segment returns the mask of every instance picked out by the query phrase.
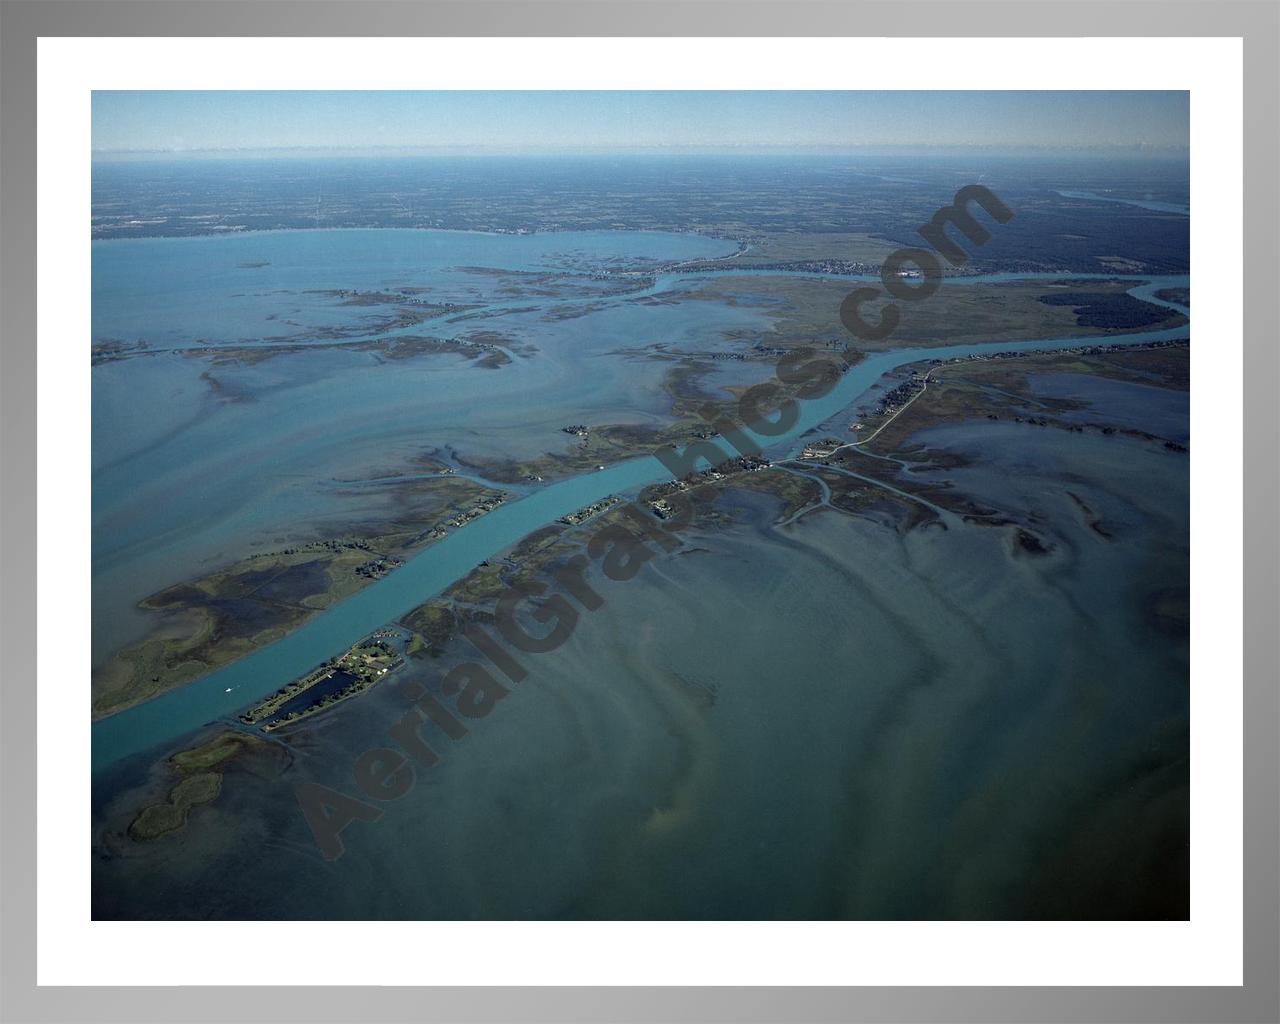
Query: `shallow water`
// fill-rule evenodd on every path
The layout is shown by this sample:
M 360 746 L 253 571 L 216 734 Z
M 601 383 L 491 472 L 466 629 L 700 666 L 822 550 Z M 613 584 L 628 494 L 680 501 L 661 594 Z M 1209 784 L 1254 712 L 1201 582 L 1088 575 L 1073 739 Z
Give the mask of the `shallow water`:
M 607 603 L 581 618 L 569 642 L 553 653 L 526 657 L 531 674 L 460 742 L 423 730 L 443 758 L 377 821 L 349 826 L 344 857 L 325 863 L 312 844 L 288 784 L 229 775 L 220 801 L 200 811 L 181 836 L 95 865 L 95 915 L 256 917 L 419 918 L 904 918 L 1178 916 L 1184 912 L 1187 642 L 1146 614 L 1150 595 L 1186 584 L 1186 458 L 1130 439 L 984 424 L 934 431 L 928 443 L 976 459 L 949 475 L 968 492 L 1033 517 L 1051 552 L 1037 559 L 1017 553 L 1011 530 L 954 522 L 902 534 L 882 523 L 817 511 L 779 530 L 773 498 L 731 491 L 722 506 L 735 525 L 691 536 L 684 553 L 656 558 L 630 582 L 598 581 Z M 407 703 L 381 687 L 303 738 L 288 782 L 311 777 L 352 793 L 350 767 L 361 751 L 380 744 Z M 447 661 L 405 669 L 435 685 Z M 1102 515 L 1110 540 L 1088 526 L 1078 501 Z
M 1024 519 L 1050 549 L 1038 558 L 1019 551 L 1011 530 L 946 520 L 905 534 L 883 520 L 812 511 L 779 528 L 774 498 L 731 490 L 720 505 L 733 524 L 690 534 L 683 553 L 655 558 L 632 582 L 597 581 L 606 605 L 583 615 L 563 648 L 527 659 L 531 675 L 460 741 L 423 729 L 442 759 L 376 822 L 351 825 L 340 860 L 322 860 L 299 811 L 292 784 L 311 779 L 353 794 L 352 765 L 408 708 L 397 687 L 417 678 L 435 690 L 445 669 L 471 654 L 460 644 L 439 661 L 412 661 L 385 685 L 316 718 L 290 740 L 295 765 L 281 780 L 231 769 L 216 802 L 196 809 L 184 831 L 152 843 L 104 846 L 165 778 L 153 755 L 264 694 L 438 591 L 485 558 L 565 512 L 667 476 L 655 459 L 641 458 L 518 495 L 288 638 L 197 683 L 95 725 L 94 917 L 335 918 L 925 918 L 1185 916 L 1187 657 L 1186 623 L 1161 612 L 1187 594 L 1187 458 L 1153 443 L 984 421 L 922 432 L 919 439 L 966 462 L 935 477 Z M 294 518 L 377 516 L 387 498 L 384 486 L 346 487 L 444 439 L 487 455 L 543 450 L 565 422 L 664 416 L 657 364 L 610 353 L 675 336 L 702 348 L 763 314 L 704 302 L 661 305 L 579 296 L 584 316 L 549 321 L 545 307 L 492 321 L 538 348 L 501 371 L 480 370 L 451 355 L 381 363 L 373 353 L 324 348 L 248 365 L 212 366 L 219 390 L 208 385 L 208 360 L 170 352 L 94 367 L 95 631 L 121 628 L 130 593 L 242 550 L 247 538 L 286 538 Z M 1091 414 L 1171 437 L 1186 436 L 1185 392 L 1048 375 L 1033 380 L 1043 394 L 1088 400 Z M 878 354 L 857 365 L 771 452 L 790 454 L 807 428 L 847 412 L 883 374 L 906 362 L 1024 348 L 1072 348 L 1076 338 Z M 607 249 L 639 262 L 666 253 L 652 237 L 631 250 L 563 238 L 521 251 L 524 267 L 581 268 Z M 260 337 L 261 325 L 248 312 L 230 317 L 223 343 Z M 713 388 L 751 380 L 760 367 L 726 363 L 707 379 Z M 669 295 L 694 283 L 672 273 L 646 292 Z M 436 266 L 443 288 L 486 288 Z M 1118 343 L 1186 336 L 1186 328 L 1115 338 Z M 178 316 L 165 330 L 175 347 L 194 337 Z M 316 300 L 314 324 L 349 316 Z M 1186 279 L 1141 279 L 1140 296 Z M 394 266 L 368 288 L 403 280 Z
M 735 243 L 697 235 L 653 232 L 573 232 L 525 235 L 387 229 L 282 231 L 172 239 L 156 238 L 93 242 L 93 339 L 144 340 L 151 344 L 239 343 L 281 337 L 299 339 L 315 328 L 360 326 L 376 316 L 380 307 L 343 306 L 321 292 L 327 290 L 370 291 L 420 288 L 415 297 L 434 303 L 519 303 L 521 277 L 474 273 L 468 268 L 488 268 L 520 273 L 572 272 L 577 275 L 575 295 L 588 295 L 600 287 L 581 275 L 594 271 L 647 268 L 662 262 L 723 256 L 734 251 Z
M 328 518 L 337 524 L 377 512 L 384 497 L 370 490 L 354 501 L 324 488 L 325 481 L 368 475 L 424 450 L 452 444 L 474 455 L 526 456 L 568 444 L 559 428 L 568 422 L 661 422 L 670 404 L 659 383 L 666 364 L 615 354 L 657 341 L 706 349 L 727 331 L 767 324 L 761 312 L 705 302 L 660 304 L 590 298 L 581 317 L 548 319 L 546 304 L 528 313 L 506 311 L 495 324 L 538 350 L 499 372 L 479 369 L 449 354 L 388 363 L 374 353 L 324 348 L 248 365 L 217 366 L 173 351 L 97 366 L 94 372 L 94 644 L 96 661 L 141 635 L 146 625 L 137 600 L 251 549 L 299 539 Z M 173 239 L 99 243 L 95 248 L 95 284 L 104 294 L 101 322 L 95 300 L 95 335 L 111 336 L 123 305 L 105 299 L 122 277 L 135 289 L 139 270 L 169 267 L 156 279 L 175 294 L 166 308 L 185 310 L 197 335 L 223 323 L 219 300 L 242 272 L 234 261 L 265 258 L 294 293 L 337 285 L 326 259 L 338 250 L 361 269 L 346 287 L 401 287 L 406 280 L 434 283 L 455 302 L 462 259 L 490 259 L 509 269 L 588 269 L 724 253 L 732 245 L 696 236 L 625 233 L 506 236 L 394 231 L 277 233 L 214 239 Z M 276 643 L 186 687 L 94 726 L 94 764 L 99 766 L 163 742 L 255 700 L 437 593 L 483 560 L 542 525 L 601 498 L 669 478 L 662 464 L 647 456 L 527 493 L 423 552 L 401 569 Z M 759 439 L 775 453 L 791 452 L 802 433 L 845 409 L 888 371 L 904 362 L 1006 351 L 1074 347 L 1091 339 L 1066 338 L 878 353 L 853 368 L 830 395 L 804 404 L 801 423 L 781 439 Z M 716 387 L 753 378 L 760 368 L 726 368 L 712 376 Z M 1186 327 L 1124 335 L 1119 344 L 1186 336 Z M 1135 278 L 1135 293 L 1144 297 L 1186 278 Z M 197 284 L 205 244 L 227 265 Z M 692 276 L 667 273 L 647 293 L 686 288 Z M 246 338 L 243 316 L 228 320 L 221 341 Z M 376 263 L 374 235 L 394 238 L 383 263 Z M 259 312 L 279 300 L 266 291 L 249 306 Z M 199 391 L 205 371 L 218 380 L 218 390 Z M 1017 280 L 1019 275 L 999 274 L 981 280 Z M 313 300 L 330 316 L 332 300 Z
M 1062 398 L 1087 403 L 1087 408 L 1059 412 L 1061 418 L 1080 423 L 1105 423 L 1121 428 L 1142 430 L 1185 445 L 1189 440 L 1189 392 L 1113 380 L 1093 374 L 1029 374 L 1028 383 L 1033 394 L 1041 397 Z M 1135 388 L 1145 388 L 1149 393 L 1140 401 L 1135 400 Z
M 642 306 L 620 299 L 583 305 L 591 312 L 573 319 L 545 319 L 556 303 L 540 297 L 533 312 L 453 325 L 431 320 L 411 332 L 447 338 L 495 328 L 535 350 L 496 372 L 449 353 L 388 362 L 377 352 L 323 348 L 294 351 L 263 362 L 219 364 L 192 353 L 162 352 L 96 366 L 93 372 L 94 663 L 142 635 L 147 619 L 134 608 L 141 598 L 253 551 L 309 538 L 322 523 L 375 517 L 386 504 L 371 494 L 358 503 L 325 490 L 325 483 L 386 472 L 414 455 L 451 445 L 468 458 L 528 457 L 571 444 L 559 428 L 570 422 L 669 423 L 670 400 L 661 386 L 665 363 L 607 355 L 660 340 L 704 348 L 724 331 L 765 325 L 761 315 L 708 304 Z M 500 305 L 529 306 L 498 296 L 504 278 L 460 272 L 457 267 L 482 264 L 510 270 L 573 269 L 574 290 L 599 288 L 583 273 L 621 261 L 627 267 L 732 252 L 734 244 L 696 236 L 630 232 L 505 236 L 453 232 L 337 231 L 97 243 L 94 247 L 94 339 L 120 337 L 156 345 L 189 345 L 198 337 L 218 346 L 248 342 L 277 327 L 264 319 L 305 305 L 311 323 L 333 327 L 371 315 L 368 308 L 347 309 L 317 289 L 419 286 L 432 301 L 492 300 Z M 242 269 L 238 261 L 269 259 L 267 268 Z

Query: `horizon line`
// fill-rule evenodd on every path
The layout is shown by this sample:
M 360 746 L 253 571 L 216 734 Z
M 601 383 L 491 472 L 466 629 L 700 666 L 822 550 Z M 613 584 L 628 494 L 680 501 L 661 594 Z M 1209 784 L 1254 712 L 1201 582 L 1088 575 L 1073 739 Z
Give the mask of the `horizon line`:
M 811 155 L 895 154 L 1000 152 L 1017 153 L 1094 153 L 1167 154 L 1189 154 L 1189 145 L 1156 145 L 1144 143 L 1107 143 L 1083 145 L 951 143 L 943 144 L 917 143 L 901 144 L 885 143 L 779 144 L 744 143 L 736 145 L 705 146 L 692 144 L 676 144 L 665 146 L 482 146 L 467 144 L 423 146 L 301 146 L 279 147 L 218 147 L 139 149 L 91 149 L 90 158 L 161 157 L 215 157 L 261 155 L 343 155 L 347 156 L 412 155 L 576 155 L 586 153 L 605 155 L 654 155 L 673 154 L 740 155 L 790 154 Z

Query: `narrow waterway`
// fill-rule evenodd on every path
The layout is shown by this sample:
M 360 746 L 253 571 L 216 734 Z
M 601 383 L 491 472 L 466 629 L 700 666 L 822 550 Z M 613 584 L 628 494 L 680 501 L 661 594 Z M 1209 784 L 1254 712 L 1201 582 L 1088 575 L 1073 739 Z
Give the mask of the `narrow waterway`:
M 485 560 L 561 516 L 613 494 L 632 493 L 646 485 L 671 479 L 664 465 L 652 456 L 644 456 L 544 486 L 509 502 L 433 544 L 392 573 L 304 624 L 286 637 L 184 687 L 99 722 L 93 725 L 92 760 L 95 772 L 126 757 L 165 744 L 215 719 L 230 716 L 447 588 Z M 801 436 L 855 402 L 884 375 L 905 364 L 1011 352 L 1067 349 L 1083 346 L 1122 346 L 1188 338 L 1189 326 L 1174 328 L 1092 338 L 1076 337 L 904 349 L 873 354 L 851 368 L 827 396 L 802 403 L 796 427 L 779 438 L 754 437 L 771 458 L 785 458 L 795 453 Z M 1157 290 L 1188 285 L 1188 276 L 1143 276 L 1104 274 L 995 274 L 956 281 L 994 283 L 1022 280 L 1091 279 L 1135 281 L 1130 295 L 1190 316 L 1187 307 L 1155 297 Z M 662 290 L 696 275 L 662 274 L 644 294 Z M 706 276 L 751 273 L 778 275 L 778 271 L 714 271 Z M 724 442 L 727 456 L 735 452 Z

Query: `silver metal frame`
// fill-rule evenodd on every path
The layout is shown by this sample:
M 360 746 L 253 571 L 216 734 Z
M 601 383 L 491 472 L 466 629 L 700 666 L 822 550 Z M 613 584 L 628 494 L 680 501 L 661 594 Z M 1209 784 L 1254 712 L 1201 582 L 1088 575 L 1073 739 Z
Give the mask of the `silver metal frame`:
M 1280 782 L 1277 624 L 1280 620 L 1280 558 L 1276 542 L 1280 469 L 1276 387 L 1280 382 L 1276 282 L 1280 280 L 1277 133 L 1280 90 L 1280 6 L 1273 0 L 938 2 L 927 0 L 859 3 L 769 0 L 664 2 L 560 0 L 445 2 L 393 0 L 58 0 L 0 0 L 0 435 L 3 472 L 0 597 L 0 645 L 8 672 L 0 684 L 0 909 L 0 1020 L 190 1021 L 255 1020 L 322 1022 L 355 1020 L 704 1021 L 1200 1021 L 1280 1021 L 1280 911 L 1278 877 Z M 41 36 L 206 36 L 993 36 L 1231 36 L 1245 40 L 1245 479 L 1244 878 L 1244 986 L 1239 988 L 375 988 L 49 988 L 35 986 L 35 665 L 28 637 L 35 631 L 35 347 L 36 39 Z

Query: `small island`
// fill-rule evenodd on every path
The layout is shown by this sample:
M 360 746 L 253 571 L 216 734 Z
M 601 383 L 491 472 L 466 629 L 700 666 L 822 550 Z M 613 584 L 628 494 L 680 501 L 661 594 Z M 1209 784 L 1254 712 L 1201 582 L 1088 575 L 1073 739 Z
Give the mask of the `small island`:
M 404 633 L 387 627 L 379 630 L 343 653 L 283 687 L 239 718 L 246 725 L 257 725 L 265 732 L 270 732 L 318 713 L 342 701 L 367 691 L 404 663 Z

